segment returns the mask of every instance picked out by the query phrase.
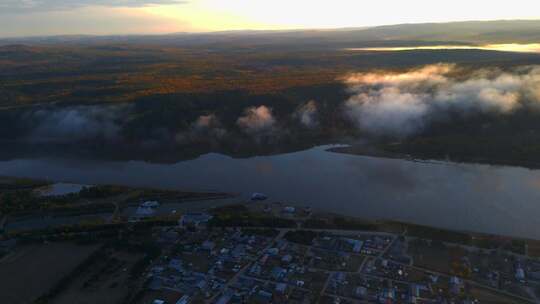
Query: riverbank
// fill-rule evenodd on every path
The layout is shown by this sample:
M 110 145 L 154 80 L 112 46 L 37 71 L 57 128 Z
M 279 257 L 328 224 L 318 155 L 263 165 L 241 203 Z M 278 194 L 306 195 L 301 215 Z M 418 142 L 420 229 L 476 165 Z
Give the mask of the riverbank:
M 153 300 L 175 298 L 168 303 L 174 303 L 187 294 L 194 302 L 211 303 L 232 293 L 231 289 L 253 286 L 274 293 L 301 291 L 299 295 L 305 302 L 335 303 L 334 298 L 353 299 L 352 304 L 364 299 L 375 299 L 385 294 L 385 282 L 395 285 L 398 298 L 405 298 L 419 286 L 429 283 L 437 288 L 424 288 L 423 298 L 435 302 L 442 298 L 455 299 L 466 297 L 474 302 L 491 303 L 495 299 L 501 303 L 538 303 L 540 280 L 535 275 L 540 268 L 536 241 L 454 231 L 397 222 L 371 221 L 319 212 L 305 207 L 274 203 L 246 203 L 208 210 L 208 214 L 214 217 L 206 225 L 180 226 L 176 220 L 157 220 L 66 228 L 18 235 L 18 240 L 0 263 L 7 261 L 16 268 L 14 272 L 26 274 L 30 266 L 45 270 L 40 276 L 53 278 L 47 286 L 34 291 L 31 297 L 63 303 L 62 299 L 78 298 L 89 299 L 100 298 L 104 296 L 125 299 L 122 303 L 149 303 Z M 48 260 L 58 247 L 67 248 L 56 255 L 62 256 L 75 249 L 85 253 L 86 258 L 80 258 L 78 263 L 63 268 L 62 275 L 51 276 L 51 267 L 40 267 L 40 263 L 55 264 Z M 13 290 L 19 291 L 27 282 L 17 275 L 10 283 Z M 170 272 L 179 277 L 181 284 L 163 278 Z M 355 292 L 359 284 L 371 285 L 361 294 Z M 198 283 L 213 287 L 202 293 Z M 0 279 L 8 280 L 8 273 L 4 272 Z M 224 263 L 233 256 L 234 263 Z M 39 255 L 24 254 L 31 250 Z M 501 275 L 496 277 L 489 275 L 496 272 Z M 522 272 L 525 279 L 515 274 Z M 192 280 L 195 271 L 198 279 Z
M 464 156 L 456 157 L 449 157 L 448 155 L 436 154 L 431 154 L 411 153 L 413 154 L 395 152 L 386 150 L 382 147 L 374 145 L 361 144 L 363 145 L 353 145 L 342 147 L 329 148 L 325 151 L 353 155 L 392 159 L 398 159 L 424 163 L 447 162 L 470 164 L 479 164 L 495 166 L 504 166 L 519 167 L 529 169 L 540 169 L 540 163 L 538 162 L 503 159 L 487 158 L 469 157 Z
M 0 182 L 0 230 L 6 233 L 50 229 L 67 226 L 113 223 L 127 221 L 127 217 L 145 217 L 153 214 L 164 216 L 174 213 L 176 209 L 183 210 L 197 207 L 198 202 L 202 206 L 216 205 L 215 201 L 232 199 L 237 196 L 231 193 L 215 192 L 189 192 L 140 187 L 132 187 L 109 185 L 81 185 L 73 191 L 65 192 L 44 192 L 43 187 L 52 188 L 61 183 L 46 181 L 8 177 L 1 177 Z M 136 208 L 145 202 L 156 202 L 159 208 L 149 208 L 148 214 Z M 134 205 L 136 210 L 129 211 Z

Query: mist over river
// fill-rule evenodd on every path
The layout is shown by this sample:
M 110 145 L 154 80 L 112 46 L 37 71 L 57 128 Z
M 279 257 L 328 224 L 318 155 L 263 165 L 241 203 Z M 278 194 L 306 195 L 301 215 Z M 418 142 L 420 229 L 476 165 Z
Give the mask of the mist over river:
M 156 187 L 183 190 L 211 190 L 241 193 L 247 195 L 253 192 L 262 192 L 268 195 L 271 201 L 280 201 L 368 219 L 389 219 L 448 228 L 540 239 L 540 171 L 514 167 L 438 162 L 418 162 L 342 154 L 325 151 L 332 146 L 321 146 L 304 151 L 285 154 L 237 159 L 218 154 L 207 154 L 193 160 L 179 162 L 175 164 L 157 164 L 140 161 L 107 161 L 53 158 L 17 159 L 0 162 L 0 175 L 39 178 L 83 184 L 115 184 Z

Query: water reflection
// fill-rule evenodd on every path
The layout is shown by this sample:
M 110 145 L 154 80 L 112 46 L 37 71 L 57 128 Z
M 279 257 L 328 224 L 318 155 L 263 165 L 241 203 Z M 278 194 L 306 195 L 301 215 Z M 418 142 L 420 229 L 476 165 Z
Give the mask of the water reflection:
M 44 186 L 38 189 L 36 189 L 39 193 L 40 195 L 45 196 L 59 196 L 73 193 L 77 193 L 81 191 L 86 185 L 66 183 L 55 183 L 50 185 Z
M 473 49 L 480 50 L 499 51 L 508 52 L 535 53 L 540 53 L 540 44 L 536 43 L 528 44 L 520 44 L 513 43 L 509 44 L 498 44 L 476 45 L 436 45 L 416 46 L 394 47 L 376 47 L 354 48 L 348 48 L 345 50 L 354 51 L 400 51 L 423 50 L 469 50 Z
M 147 163 L 139 161 L 116 162 L 102 161 L 78 161 L 59 159 L 22 159 L 0 162 L 0 175 L 34 177 L 88 184 L 107 183 L 195 190 L 212 190 L 245 193 L 259 191 L 269 195 L 272 200 L 290 202 L 359 217 L 393 219 L 457 229 L 540 238 L 540 206 L 539 171 L 520 168 L 467 164 L 435 163 L 422 163 L 399 160 L 357 156 L 327 152 L 325 147 L 318 147 L 305 151 L 279 155 L 238 159 L 218 154 L 206 154 L 194 160 L 180 162 L 172 165 Z

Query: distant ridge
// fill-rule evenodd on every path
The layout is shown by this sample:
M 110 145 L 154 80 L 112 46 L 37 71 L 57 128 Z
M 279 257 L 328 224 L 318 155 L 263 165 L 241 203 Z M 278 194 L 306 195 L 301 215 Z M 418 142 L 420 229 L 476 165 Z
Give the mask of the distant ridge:
M 494 21 L 473 21 L 438 23 L 399 24 L 360 28 L 318 29 L 264 30 L 243 30 L 196 33 L 181 32 L 167 34 L 145 35 L 134 34 L 101 36 L 91 35 L 68 35 L 14 38 L 6 38 L 0 39 L 0 44 L 42 44 L 119 43 L 148 43 L 157 44 L 161 43 L 179 46 L 189 46 L 219 43 L 246 43 L 258 45 L 263 44 L 314 45 L 321 44 L 347 44 L 371 41 L 419 41 L 432 42 L 447 41 L 467 43 L 540 43 L 540 20 L 496 20 Z

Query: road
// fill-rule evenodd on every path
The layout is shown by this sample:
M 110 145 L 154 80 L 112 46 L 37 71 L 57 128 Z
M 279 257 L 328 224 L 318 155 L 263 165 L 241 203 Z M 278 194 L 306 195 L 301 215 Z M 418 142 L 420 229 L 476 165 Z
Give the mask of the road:
M 366 257 L 356 271 L 345 273 L 354 274 L 358 274 L 366 277 L 382 279 L 386 280 L 390 282 L 410 284 L 411 282 L 392 279 L 375 274 L 371 274 L 363 272 L 367 259 L 373 259 L 378 260 L 385 259 L 399 265 L 423 272 L 447 278 L 453 276 L 447 273 L 443 273 L 429 269 L 393 260 L 385 256 L 386 254 L 399 238 L 401 236 L 406 236 L 406 231 L 399 235 L 382 232 L 344 230 L 337 229 L 335 230 L 321 229 L 302 229 L 304 230 L 341 235 L 374 235 L 393 236 L 392 240 L 376 256 L 372 256 L 358 253 L 357 255 Z M 279 234 L 257 255 L 253 261 L 246 264 L 223 286 L 222 291 L 206 301 L 207 304 L 213 303 L 241 277 L 246 275 L 246 271 L 253 265 L 253 262 L 259 260 L 269 248 L 271 248 L 275 243 L 283 238 L 287 232 L 297 229 L 284 228 L 279 230 Z M 511 293 L 504 290 L 494 288 L 472 280 L 462 278 L 463 282 L 475 287 L 488 290 L 494 293 L 528 303 L 539 303 L 537 297 L 531 294 L 532 299 Z M 362 304 L 367 302 L 360 299 L 338 295 L 327 292 L 328 287 L 333 275 L 339 271 L 320 270 L 325 272 L 328 276 L 318 297 L 327 296 L 344 299 L 352 302 Z M 268 282 L 277 283 L 271 280 L 252 278 L 256 280 Z M 274 229 L 270 227 L 262 227 L 259 229 Z
M 253 262 L 259 260 L 276 242 L 283 238 L 283 236 L 288 232 L 285 229 L 280 231 L 278 235 L 271 241 L 269 243 L 264 249 L 260 251 L 260 254 L 256 256 L 256 258 L 252 262 L 248 263 L 244 266 L 223 286 L 222 291 L 206 301 L 204 302 L 208 304 L 212 303 L 228 289 L 233 284 L 242 276 L 243 276 L 246 270 L 252 266 Z

